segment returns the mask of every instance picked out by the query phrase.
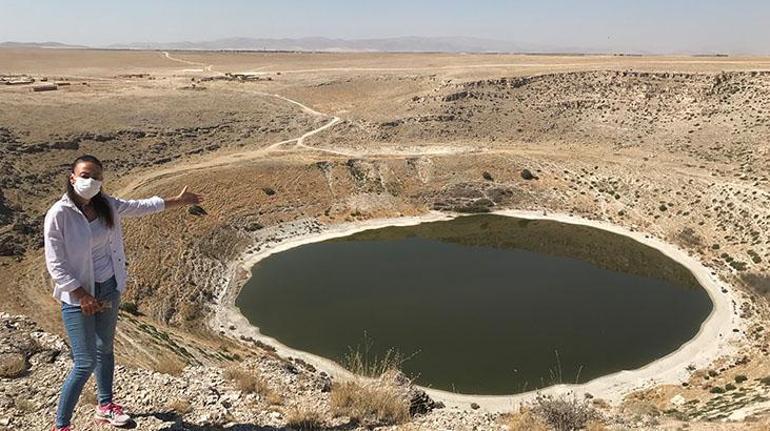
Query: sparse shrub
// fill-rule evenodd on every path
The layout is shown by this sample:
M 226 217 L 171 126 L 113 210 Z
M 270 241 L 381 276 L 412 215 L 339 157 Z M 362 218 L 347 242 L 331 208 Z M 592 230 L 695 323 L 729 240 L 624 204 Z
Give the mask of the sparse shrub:
M 712 387 L 709 392 L 715 394 L 722 394 L 726 391 L 721 387 L 717 386 L 713 387 Z
M 725 384 L 725 391 L 731 391 L 736 389 L 736 386 L 734 384 L 730 383 L 729 382 L 726 386 Z
M 192 410 L 192 406 L 190 402 L 186 399 L 179 398 L 166 403 L 166 409 L 170 411 L 174 412 L 180 415 L 184 415 L 190 413 Z
M 120 304 L 119 309 L 135 316 L 139 316 L 141 314 L 138 309 L 138 306 L 133 302 L 129 301 L 125 301 Z
M 736 375 L 734 379 L 737 384 L 743 383 L 744 382 L 748 380 L 748 377 L 744 375 Z
M 748 253 L 754 263 L 757 264 L 761 263 L 762 261 L 761 257 L 753 250 L 748 250 L 747 254 Z
M 702 245 L 702 240 L 698 234 L 690 227 L 684 227 L 677 235 L 678 240 L 686 246 L 691 247 L 696 247 Z
M 323 425 L 322 415 L 316 410 L 309 406 L 303 405 L 297 405 L 290 408 L 286 413 L 287 427 L 301 431 L 311 431 L 320 430 Z
M 232 367 L 224 370 L 224 377 L 232 382 L 236 388 L 243 392 L 250 393 L 255 393 L 266 397 L 273 392 L 264 379 L 253 371 L 249 371 L 236 367 Z
M 34 413 L 37 409 L 34 403 L 30 400 L 26 398 L 18 397 L 14 399 L 14 407 L 18 410 L 28 413 Z
M 205 209 L 198 205 L 190 205 L 188 208 L 188 213 L 192 215 L 198 216 L 202 216 L 207 215 L 207 213 Z
M 539 395 L 534 404 L 532 410 L 536 415 L 544 419 L 547 424 L 554 428 L 555 431 L 570 431 L 585 428 L 589 422 L 599 419 L 600 415 L 587 399 L 579 400 L 574 396 L 566 396 L 556 397 Z
M 187 363 L 180 359 L 175 355 L 165 355 L 163 358 L 159 358 L 158 362 L 154 365 L 154 370 L 160 373 L 176 376 L 181 375 Z

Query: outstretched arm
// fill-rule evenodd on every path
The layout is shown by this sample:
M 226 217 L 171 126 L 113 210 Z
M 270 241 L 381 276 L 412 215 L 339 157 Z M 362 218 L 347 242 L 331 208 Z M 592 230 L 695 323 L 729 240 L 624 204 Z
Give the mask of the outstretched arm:
M 122 217 L 141 216 L 158 212 L 163 211 L 164 209 L 196 204 L 202 201 L 202 197 L 200 195 L 187 191 L 187 186 L 185 186 L 180 194 L 174 197 L 166 198 L 155 196 L 145 199 L 126 200 L 118 198 L 111 197 L 116 210 Z
M 186 185 L 178 196 L 164 199 L 164 204 L 166 209 L 189 205 L 197 204 L 203 201 L 202 196 L 188 191 L 188 187 Z

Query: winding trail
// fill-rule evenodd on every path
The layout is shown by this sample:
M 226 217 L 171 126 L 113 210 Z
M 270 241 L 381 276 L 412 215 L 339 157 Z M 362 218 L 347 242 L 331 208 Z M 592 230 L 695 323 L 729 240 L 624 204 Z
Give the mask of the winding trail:
M 263 158 L 271 153 L 302 150 L 319 152 L 342 157 L 382 156 L 389 153 L 356 153 L 305 145 L 305 140 L 334 126 L 343 120 L 339 117 L 320 112 L 296 100 L 278 94 L 262 92 L 253 92 L 258 96 L 277 98 L 299 107 L 303 112 L 312 116 L 328 118 L 326 123 L 297 137 L 280 141 L 261 148 L 223 154 L 219 155 L 215 154 L 211 155 L 204 161 L 183 164 L 179 163 L 144 174 L 135 175 L 133 180 L 116 193 L 121 194 L 127 194 L 152 182 L 177 176 L 181 174 L 208 168 L 219 167 Z M 399 157 L 452 154 L 465 151 L 452 149 L 427 147 L 422 151 L 396 152 L 392 154 Z M 175 58 L 164 52 L 165 56 L 171 60 L 190 64 L 203 65 L 203 64 Z M 292 147 L 283 148 L 292 143 L 296 144 Z M 207 68 L 213 67 L 208 64 Z
M 256 95 L 276 98 L 297 106 L 305 113 L 318 117 L 332 117 L 326 123 L 297 137 L 277 142 L 262 148 L 213 156 L 204 161 L 170 166 L 141 175 L 136 175 L 132 181 L 118 191 L 118 194 L 127 194 L 154 181 L 168 178 L 198 170 L 228 165 L 261 158 L 272 152 L 279 150 L 284 151 L 281 147 L 294 142 L 297 148 L 321 151 L 343 156 L 350 156 L 346 153 L 330 150 L 313 148 L 304 144 L 304 140 L 333 126 L 342 120 L 338 117 L 329 115 L 315 110 L 300 102 L 281 95 L 261 92 L 257 92 Z M 162 55 L 168 60 L 190 65 L 201 66 L 207 71 L 213 71 L 213 64 L 209 64 L 182 59 L 173 56 L 167 51 L 163 51 Z
M 198 66 L 202 66 L 204 71 L 213 71 L 213 64 L 209 64 L 181 59 L 182 58 L 172 57 L 167 51 L 163 51 L 162 53 L 164 57 L 172 61 L 190 65 Z
M 181 174 L 199 170 L 245 162 L 262 158 L 272 152 L 288 150 L 281 147 L 295 142 L 294 148 L 289 147 L 288 151 L 300 149 L 324 152 L 340 156 L 351 157 L 355 155 L 340 151 L 311 147 L 304 144 L 304 140 L 332 127 L 341 121 L 341 118 L 320 112 L 296 100 L 278 94 L 261 92 L 253 93 L 259 96 L 276 98 L 285 101 L 298 107 L 305 113 L 317 117 L 325 117 L 330 119 L 326 123 L 297 137 L 280 141 L 261 148 L 218 155 L 215 154 L 203 161 L 183 164 L 179 163 L 144 174 L 135 175 L 133 180 L 119 190 L 117 194 L 128 194 L 152 182 L 177 176 Z M 213 71 L 213 64 L 208 64 L 186 60 L 172 56 L 168 51 L 163 51 L 162 55 L 169 60 L 189 65 L 202 66 L 207 71 Z
M 178 164 L 137 176 L 117 193 L 124 194 L 129 193 L 151 182 L 161 179 L 169 178 L 184 173 L 215 167 L 223 166 L 258 159 L 278 150 L 286 144 L 295 143 L 302 148 L 316 150 L 315 148 L 304 145 L 303 141 L 307 138 L 323 131 L 337 124 L 341 119 L 335 116 L 323 125 L 307 132 L 298 137 L 276 142 L 266 147 L 244 151 L 217 155 L 196 163 Z M 262 93 L 261 95 L 282 99 L 300 107 L 305 112 L 315 116 L 329 117 L 325 114 L 316 111 L 300 102 L 275 94 Z M 340 155 L 346 155 L 341 153 L 327 150 Z

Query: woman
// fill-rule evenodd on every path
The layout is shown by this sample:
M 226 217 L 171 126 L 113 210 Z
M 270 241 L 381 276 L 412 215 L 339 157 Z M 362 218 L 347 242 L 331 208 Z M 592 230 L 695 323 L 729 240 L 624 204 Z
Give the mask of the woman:
M 76 159 L 72 164 L 65 194 L 47 212 L 44 224 L 44 237 L 46 265 L 55 285 L 53 296 L 61 302 L 62 318 L 70 341 L 74 366 L 64 383 L 58 405 L 54 430 L 69 431 L 71 418 L 81 392 L 91 373 L 95 372 L 99 403 L 95 415 L 98 421 L 121 427 L 132 420 L 114 400 L 112 392 L 114 364 L 113 341 L 121 293 L 125 290 L 127 275 L 121 225 L 121 217 L 151 214 L 170 208 L 199 203 L 202 197 L 184 189 L 178 196 L 164 199 L 158 196 L 137 200 L 123 200 L 106 195 L 101 189 L 103 178 L 103 165 L 96 157 L 85 155 Z

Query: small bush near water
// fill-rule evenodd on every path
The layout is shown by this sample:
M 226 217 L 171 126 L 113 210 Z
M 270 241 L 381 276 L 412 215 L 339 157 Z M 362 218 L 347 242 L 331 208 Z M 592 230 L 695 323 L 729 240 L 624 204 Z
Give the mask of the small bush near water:
M 352 350 L 346 357 L 346 367 L 358 377 L 342 382 L 335 382 L 331 389 L 331 407 L 336 416 L 347 416 L 354 422 L 370 426 L 393 425 L 405 423 L 410 419 L 410 397 L 408 389 L 410 382 L 398 369 L 403 362 L 397 352 L 389 351 L 381 360 L 369 355 L 369 344 L 365 350 Z
M 600 418 L 599 412 L 590 404 L 590 399 L 579 400 L 574 396 L 569 396 L 555 397 L 540 395 L 536 399 L 532 407 L 532 412 L 537 416 L 541 418 L 556 431 L 569 431 L 582 429 L 590 424 L 594 426 Z
M 410 405 L 408 398 L 400 388 L 379 379 L 368 381 L 359 379 L 333 384 L 331 392 L 331 406 L 335 414 L 339 416 L 348 416 L 354 422 L 372 426 L 402 424 L 410 419 L 409 409 Z
M 286 411 L 286 415 L 287 427 L 300 431 L 313 431 L 323 429 L 323 422 L 321 414 L 316 410 L 310 407 L 303 405 L 298 405 L 292 407 Z

